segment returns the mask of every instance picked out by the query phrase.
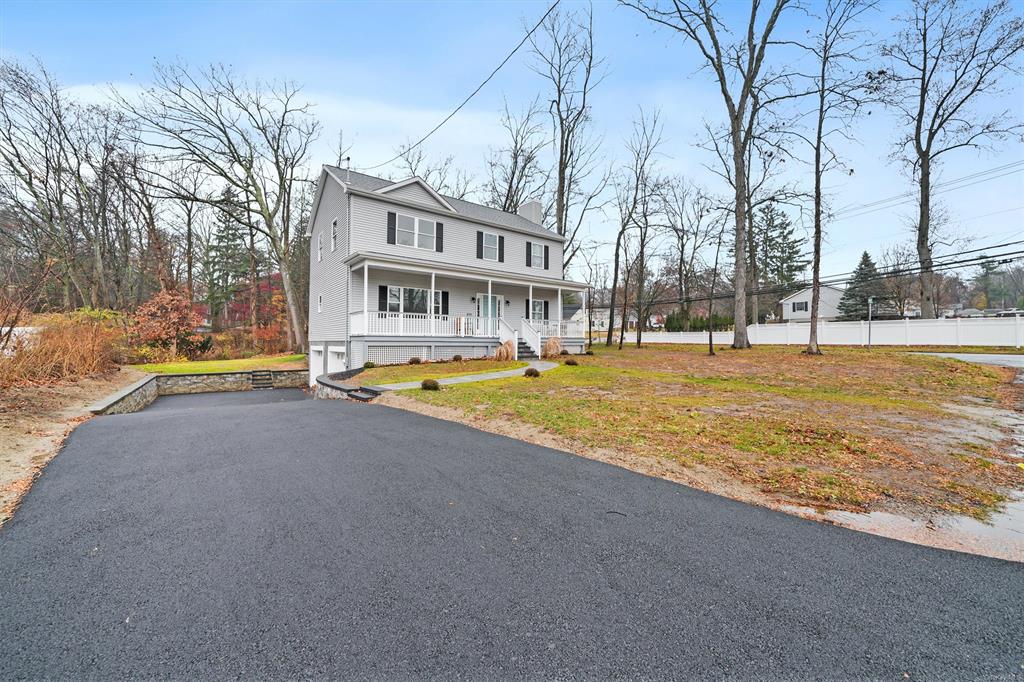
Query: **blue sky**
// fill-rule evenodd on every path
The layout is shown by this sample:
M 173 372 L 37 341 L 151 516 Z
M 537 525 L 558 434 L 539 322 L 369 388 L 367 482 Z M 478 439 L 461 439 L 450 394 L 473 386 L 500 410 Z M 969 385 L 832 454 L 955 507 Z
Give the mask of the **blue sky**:
M 301 84 L 325 127 L 317 162 L 332 162 L 332 149 L 339 128 L 353 145 L 353 166 L 366 167 L 392 157 L 395 147 L 428 131 L 476 86 L 548 7 L 545 2 L 290 2 L 67 3 L 0 1 L 0 53 L 5 58 L 40 58 L 61 83 L 88 99 L 101 99 L 109 83 L 125 89 L 147 85 L 153 61 L 181 60 L 191 64 L 226 63 L 248 78 L 291 79 Z M 703 118 L 720 119 L 721 99 L 706 73 L 700 72 L 695 50 L 669 31 L 658 30 L 630 11 L 607 1 L 594 3 L 596 47 L 604 57 L 607 76 L 595 95 L 594 118 L 607 164 L 622 157 L 623 142 L 638 107 L 661 109 L 666 142 L 661 163 L 666 171 L 682 173 L 716 191 L 725 191 L 720 181 L 703 166 L 713 161 L 696 145 Z M 488 146 L 496 143 L 503 98 L 519 106 L 541 93 L 545 83 L 528 68 L 529 56 L 524 48 L 468 106 L 425 145 L 429 155 L 453 154 L 461 167 L 481 178 Z M 857 140 L 842 149 L 855 174 L 828 179 L 835 207 L 863 204 L 913 189 L 898 163 L 889 161 L 894 119 L 876 107 L 857 127 Z M 1024 173 L 1019 172 L 940 195 L 958 234 L 973 238 L 976 247 L 1024 237 Z M 877 255 L 883 246 L 909 240 L 907 221 L 914 208 L 910 205 L 838 221 L 830 226 L 822 265 L 824 274 L 851 271 L 862 249 Z M 998 151 L 963 151 L 950 156 L 941 173 L 948 180 L 1024 159 L 1024 144 L 1016 140 L 1000 143 Z M 871 20 L 867 28 L 883 35 L 900 6 L 890 1 Z M 1011 82 L 1008 95 L 992 105 L 1024 111 L 1024 86 Z M 601 241 L 610 238 L 612 223 L 595 216 L 588 236 Z M 793 16 L 783 30 L 799 34 L 805 20 Z M 811 183 L 807 170 L 794 164 L 791 178 Z

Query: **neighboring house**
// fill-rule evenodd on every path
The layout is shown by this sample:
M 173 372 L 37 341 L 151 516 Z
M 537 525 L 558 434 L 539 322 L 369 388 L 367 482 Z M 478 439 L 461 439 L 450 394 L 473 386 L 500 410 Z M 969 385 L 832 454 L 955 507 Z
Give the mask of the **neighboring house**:
M 611 317 L 609 308 L 606 304 L 605 306 L 595 306 L 592 311 L 592 322 L 594 331 L 606 331 L 609 325 L 609 321 Z M 573 321 L 582 323 L 585 329 L 587 322 L 587 311 L 584 306 L 571 317 Z M 631 311 L 628 315 L 628 330 L 634 330 L 636 326 L 636 313 Z M 615 318 L 617 326 L 621 315 L 617 309 Z
M 812 295 L 812 288 L 808 287 L 782 299 L 780 303 L 783 321 L 809 321 Z M 838 317 L 838 306 L 844 290 L 834 287 L 823 285 L 820 287 L 819 310 L 819 319 L 834 320 Z
M 317 375 L 361 367 L 368 360 L 378 364 L 406 363 L 411 357 L 433 360 L 490 355 L 504 340 L 523 341 L 523 348 L 538 355 L 547 336 L 559 336 L 569 352 L 583 352 L 584 325 L 563 318 L 562 291 L 576 292 L 585 297 L 586 285 L 563 279 L 563 238 L 541 226 L 541 204 L 529 201 L 514 214 L 441 195 L 418 176 L 397 182 L 324 165 L 306 232 L 310 237 L 309 355 L 311 383 Z

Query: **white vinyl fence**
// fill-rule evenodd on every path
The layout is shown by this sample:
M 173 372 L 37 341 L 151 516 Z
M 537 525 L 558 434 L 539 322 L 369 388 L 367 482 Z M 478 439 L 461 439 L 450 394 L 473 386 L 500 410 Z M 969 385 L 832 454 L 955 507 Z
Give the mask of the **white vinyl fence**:
M 929 320 L 908 319 L 891 321 L 873 321 L 870 325 L 870 341 L 872 345 L 901 346 L 999 346 L 1020 348 L 1024 339 L 1024 321 L 1019 317 L 1000 318 L 960 318 Z M 809 323 L 786 323 L 782 324 L 761 324 L 748 326 L 748 336 L 752 344 L 787 345 L 806 345 L 809 337 Z M 856 322 L 830 322 L 820 321 L 817 341 L 822 345 L 868 345 L 869 325 L 866 321 Z M 707 344 L 707 332 L 644 332 L 641 339 L 645 343 Z M 731 344 L 732 332 L 714 332 L 714 344 Z M 628 331 L 625 342 L 635 342 L 636 334 Z

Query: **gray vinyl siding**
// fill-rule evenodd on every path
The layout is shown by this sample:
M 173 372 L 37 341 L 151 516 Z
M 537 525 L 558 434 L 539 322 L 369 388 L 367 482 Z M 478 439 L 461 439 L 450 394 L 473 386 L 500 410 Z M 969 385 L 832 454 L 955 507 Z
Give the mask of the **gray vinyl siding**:
M 477 314 L 476 303 L 472 300 L 478 293 L 487 294 L 487 282 L 445 277 L 438 275 L 435 280 L 435 289 L 449 292 L 449 315 L 461 316 Z M 430 275 L 403 271 L 390 271 L 371 267 L 369 272 L 368 305 L 370 311 L 378 311 L 378 289 L 380 285 L 424 288 L 430 290 Z M 491 294 L 504 296 L 503 318 L 517 328 L 518 321 L 525 316 L 525 306 L 529 291 L 528 287 L 497 283 L 492 283 Z M 352 273 L 351 286 L 352 297 L 350 307 L 352 311 L 362 310 L 363 282 L 361 269 Z M 534 299 L 548 301 L 550 318 L 555 319 L 557 315 L 557 290 L 534 286 Z
M 310 247 L 310 282 L 309 337 L 311 341 L 334 340 L 347 339 L 348 325 L 347 301 L 348 297 L 349 267 L 342 262 L 351 252 L 348 208 L 349 198 L 338 183 L 329 178 L 324 178 L 326 182 L 312 228 Z M 330 242 L 331 224 L 335 217 L 339 218 L 336 248 L 332 251 Z M 317 238 L 322 238 L 322 260 L 317 260 Z M 317 312 L 317 296 L 323 296 L 322 312 Z
M 491 269 L 496 273 L 539 276 L 557 279 L 562 279 L 562 244 L 558 241 L 505 229 L 486 227 L 439 212 L 388 205 L 385 201 L 352 194 L 350 203 L 352 212 L 352 233 L 351 248 L 353 252 L 368 251 L 400 257 L 407 257 L 451 265 Z M 387 215 L 389 211 L 442 222 L 444 252 L 439 252 L 387 243 Z M 476 258 L 476 234 L 479 230 L 497 233 L 505 238 L 504 259 L 502 263 Z M 526 241 L 545 243 L 549 248 L 549 269 L 526 267 Z
M 430 207 L 435 207 L 447 210 L 444 206 L 437 201 L 433 196 L 417 183 L 413 183 L 400 188 L 389 191 L 384 195 L 408 201 L 422 203 Z

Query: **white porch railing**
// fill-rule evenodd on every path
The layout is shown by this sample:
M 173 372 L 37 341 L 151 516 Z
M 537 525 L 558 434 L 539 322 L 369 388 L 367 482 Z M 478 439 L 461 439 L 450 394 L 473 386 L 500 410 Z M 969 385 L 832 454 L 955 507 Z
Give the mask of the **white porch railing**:
M 370 311 L 368 316 L 361 312 L 355 312 L 350 315 L 350 333 L 354 335 L 411 336 L 499 337 L 499 320 L 495 318 L 483 318 L 475 316 L 439 315 L 412 313 L 399 313 Z
M 532 320 L 528 323 L 543 337 L 548 337 L 555 336 L 563 338 L 575 338 L 585 336 L 585 326 L 583 322 L 579 321 L 565 320 L 561 321 L 553 320 Z

